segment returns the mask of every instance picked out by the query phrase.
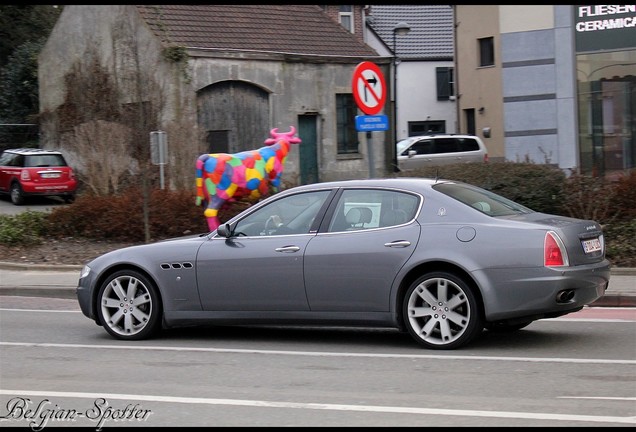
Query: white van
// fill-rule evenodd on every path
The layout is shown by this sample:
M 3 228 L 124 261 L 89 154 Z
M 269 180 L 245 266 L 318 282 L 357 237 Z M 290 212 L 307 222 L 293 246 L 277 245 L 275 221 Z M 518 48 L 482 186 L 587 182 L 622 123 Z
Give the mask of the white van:
M 403 171 L 416 169 L 431 166 L 457 163 L 488 162 L 488 154 L 485 145 L 478 136 L 471 135 L 441 134 L 433 135 L 413 136 L 400 141 L 396 145 L 398 168 Z

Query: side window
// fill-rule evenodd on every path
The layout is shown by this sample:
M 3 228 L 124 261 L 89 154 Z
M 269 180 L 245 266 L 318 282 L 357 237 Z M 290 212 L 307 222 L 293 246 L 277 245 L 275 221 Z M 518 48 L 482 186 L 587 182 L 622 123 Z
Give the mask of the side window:
M 416 150 L 417 154 L 420 155 L 430 154 L 433 153 L 433 141 L 431 140 L 420 140 L 412 145 L 409 150 Z
M 401 192 L 389 190 L 351 189 L 343 192 L 337 205 L 336 211 L 327 232 L 355 231 L 399 225 L 411 221 L 414 217 L 418 207 L 419 200 L 417 196 Z
M 315 218 L 329 194 L 331 190 L 325 190 L 291 195 L 272 202 L 265 206 L 253 212 L 238 222 L 234 229 L 234 236 L 265 236 L 308 233 Z
M 465 139 L 458 139 L 459 149 L 461 151 L 475 151 L 479 150 L 479 146 L 476 140 L 474 139 L 467 138 Z
M 20 167 L 24 167 L 25 159 L 24 155 L 17 155 L 9 162 L 9 166 Z
M 0 155 L 0 166 L 10 166 L 11 164 L 11 159 L 12 161 L 14 155 L 11 153 L 2 153 L 4 154 Z
M 441 138 L 436 140 L 435 141 L 435 153 L 453 153 L 458 151 L 457 139 L 453 138 Z

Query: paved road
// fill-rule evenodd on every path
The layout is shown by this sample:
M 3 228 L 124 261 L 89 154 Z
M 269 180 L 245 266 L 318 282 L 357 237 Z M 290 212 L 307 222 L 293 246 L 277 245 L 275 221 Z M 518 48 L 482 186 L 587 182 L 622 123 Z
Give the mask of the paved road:
M 16 215 L 28 211 L 50 211 L 54 208 L 67 205 L 63 200 L 56 197 L 35 197 L 27 199 L 27 201 L 24 205 L 18 206 L 12 204 L 8 195 L 0 195 L 0 214 L 9 215 Z

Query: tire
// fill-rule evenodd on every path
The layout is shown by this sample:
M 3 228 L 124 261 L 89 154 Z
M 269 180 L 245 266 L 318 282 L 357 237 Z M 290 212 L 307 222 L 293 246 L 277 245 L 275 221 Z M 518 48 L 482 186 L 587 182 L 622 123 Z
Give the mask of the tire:
M 404 323 L 411 336 L 422 346 L 429 349 L 455 349 L 466 345 L 478 335 L 483 329 L 483 318 L 482 311 L 475 295 L 469 286 L 460 278 L 448 272 L 431 272 L 419 278 L 409 287 L 403 302 L 403 311 Z
M 11 200 L 14 205 L 21 205 L 23 204 L 25 199 L 20 184 L 16 182 L 15 182 L 11 185 L 10 190 L 10 196 Z
M 110 275 L 100 287 L 97 300 L 97 311 L 100 322 L 108 333 L 116 339 L 127 340 L 139 340 L 149 338 L 158 330 L 160 324 L 161 304 L 157 289 L 149 279 L 135 270 L 121 270 Z

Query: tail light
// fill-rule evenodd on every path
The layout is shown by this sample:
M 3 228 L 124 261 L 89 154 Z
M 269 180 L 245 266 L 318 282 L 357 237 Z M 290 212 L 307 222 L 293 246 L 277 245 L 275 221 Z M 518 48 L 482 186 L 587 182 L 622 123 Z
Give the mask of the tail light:
M 554 231 L 548 231 L 545 236 L 544 243 L 544 264 L 546 267 L 559 266 L 568 266 L 569 262 L 566 249 L 560 237 Z
M 31 177 L 28 169 L 23 169 L 20 174 L 20 176 L 21 180 L 26 181 L 30 181 L 31 179 Z
M 69 175 L 69 179 L 74 179 L 74 173 L 73 169 L 69 168 L 68 175 Z
M 489 161 L 488 156 L 488 155 L 486 152 L 484 155 L 484 163 L 487 163 Z

